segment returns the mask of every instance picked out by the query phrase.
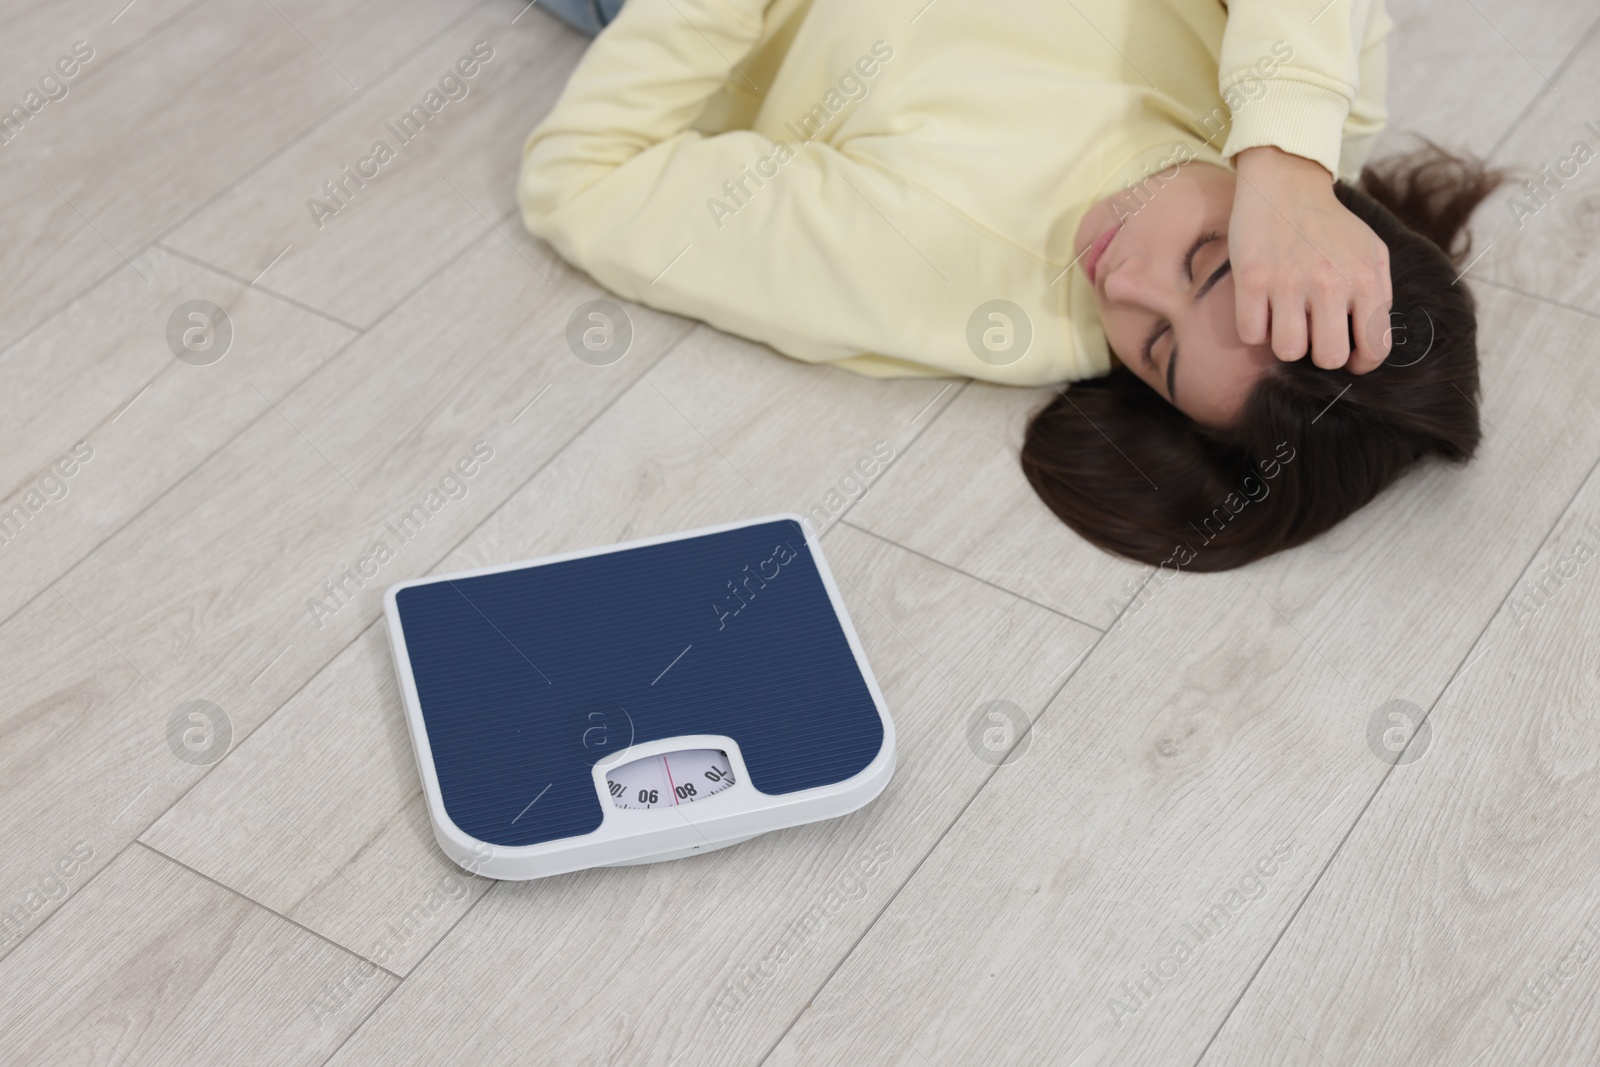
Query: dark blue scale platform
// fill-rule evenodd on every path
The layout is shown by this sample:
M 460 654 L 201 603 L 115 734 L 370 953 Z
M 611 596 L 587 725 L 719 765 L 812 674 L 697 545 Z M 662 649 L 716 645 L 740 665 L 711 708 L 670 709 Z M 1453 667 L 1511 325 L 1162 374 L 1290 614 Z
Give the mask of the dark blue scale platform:
M 755 790 L 775 796 L 842 781 L 866 769 L 885 741 L 880 717 L 799 524 L 782 519 L 658 544 L 401 589 L 395 599 L 446 812 L 461 830 L 489 844 L 515 847 L 591 833 L 601 825 L 603 809 L 592 775 L 595 762 L 632 744 L 691 734 L 727 735 L 737 742 Z

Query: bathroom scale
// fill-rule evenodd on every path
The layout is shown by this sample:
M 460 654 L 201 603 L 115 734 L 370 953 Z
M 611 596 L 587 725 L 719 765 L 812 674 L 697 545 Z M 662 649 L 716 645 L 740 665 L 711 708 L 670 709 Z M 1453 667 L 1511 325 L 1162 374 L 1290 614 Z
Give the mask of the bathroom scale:
M 798 515 L 784 514 L 395 584 L 385 595 L 386 621 L 413 747 L 434 835 L 447 856 L 473 872 L 500 879 L 533 879 L 592 867 L 654 862 L 705 853 L 765 832 L 847 814 L 878 796 L 894 771 L 894 732 L 891 717 L 819 545 Z

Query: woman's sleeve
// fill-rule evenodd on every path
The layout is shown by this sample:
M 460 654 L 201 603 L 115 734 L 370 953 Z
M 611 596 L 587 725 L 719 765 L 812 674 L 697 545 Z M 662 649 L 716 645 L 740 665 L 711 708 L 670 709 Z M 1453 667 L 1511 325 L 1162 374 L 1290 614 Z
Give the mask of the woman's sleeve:
M 1352 185 L 1357 181 L 1378 135 L 1387 126 L 1388 114 L 1386 100 L 1387 94 L 1388 38 L 1394 25 L 1381 0 L 1375 0 L 1359 65 L 1359 90 L 1344 124 L 1338 176 Z
M 1233 112 L 1230 132 L 1222 152 L 1225 159 L 1249 147 L 1271 145 L 1322 164 L 1332 175 L 1354 180 L 1385 121 L 1387 37 L 1394 26 L 1381 0 L 1230 0 L 1219 65 L 1219 90 Z M 1264 91 L 1246 92 L 1247 87 L 1264 84 Z
M 951 279 L 961 268 L 932 250 L 924 262 L 905 241 L 933 247 L 955 239 L 949 212 L 890 174 L 818 140 L 777 142 L 748 129 L 707 136 L 691 128 L 707 100 L 732 76 L 762 34 L 765 0 L 630 0 L 582 59 L 557 104 L 525 141 L 518 200 L 526 227 L 612 291 L 630 300 L 705 321 L 808 362 L 834 362 L 873 352 L 883 357 L 916 353 L 920 363 L 936 363 L 936 353 L 918 347 L 932 288 L 945 291 L 935 259 Z M 865 41 L 854 73 L 868 89 L 892 67 L 893 48 Z

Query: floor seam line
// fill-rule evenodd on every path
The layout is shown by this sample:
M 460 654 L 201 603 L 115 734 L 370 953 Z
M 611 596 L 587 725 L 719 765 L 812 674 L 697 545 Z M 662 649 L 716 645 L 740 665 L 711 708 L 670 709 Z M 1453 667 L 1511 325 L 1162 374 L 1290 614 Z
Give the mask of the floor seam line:
M 1100 633 L 1108 632 L 1109 628 L 1090 623 L 1061 610 L 1039 602 L 1015 591 L 931 556 L 848 520 L 842 516 L 836 524 L 845 525 L 863 534 L 932 563 L 947 571 L 977 582 L 1009 596 L 1057 616 Z
M 273 299 L 347 329 L 359 336 L 368 329 L 340 318 L 324 310 L 298 300 L 270 287 L 259 285 L 188 252 L 169 246 L 160 240 L 151 243 L 150 248 L 158 249 L 195 266 L 236 282 L 250 289 L 256 290 Z
M 376 969 L 396 979 L 398 984 L 404 981 L 404 977 L 373 961 L 366 955 L 348 947 L 305 925 L 298 920 L 266 904 L 171 855 L 143 840 L 142 835 L 131 843 L 221 889 L 229 895 L 245 902 L 252 908 L 274 917 L 300 930 L 352 960 L 371 963 Z

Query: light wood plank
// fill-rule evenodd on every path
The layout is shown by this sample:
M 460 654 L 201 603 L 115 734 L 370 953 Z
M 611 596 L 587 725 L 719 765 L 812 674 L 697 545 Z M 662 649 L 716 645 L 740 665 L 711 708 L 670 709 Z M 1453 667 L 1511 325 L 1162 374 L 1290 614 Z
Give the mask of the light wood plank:
M 189 1063 L 320 1064 L 395 985 L 398 980 L 137 844 L 118 856 L 49 926 L 0 965 L 0 1055 L 7 1063 Z
M 587 871 L 534 882 L 498 884 L 342 1050 L 333 1063 L 431 1063 L 459 1048 L 497 1060 L 573 1063 L 756 1063 L 994 769 L 969 750 L 965 731 L 974 712 L 989 698 L 1011 699 L 1031 718 L 1098 633 L 839 523 L 824 538 L 825 549 L 894 716 L 899 742 L 897 773 L 881 797 L 851 816 L 767 835 L 708 855 L 670 863 Z
M 0 298 L 0 343 L 4 346 L 113 269 L 132 270 L 126 260 L 355 91 L 269 5 L 212 0 L 171 21 L 59 103 L 62 111 L 0 152 L 0 228 L 7 234 Z
M 512 212 L 521 139 L 557 97 L 587 40 L 538 10 L 510 25 L 517 12 L 492 2 L 377 84 L 360 99 L 211 204 L 167 239 L 172 246 L 245 277 L 253 277 L 278 256 L 260 284 L 362 326 L 368 324 L 465 245 L 492 218 L 508 233 L 522 229 Z M 449 102 L 405 145 L 390 128 L 464 57 L 475 75 L 461 80 L 465 96 Z M 380 140 L 396 155 L 384 165 L 369 161 L 370 180 L 344 177 L 342 166 L 354 173 Z M 549 274 L 552 253 L 542 248 L 528 259 Z M 479 65 L 471 53 L 480 41 L 492 50 L 492 58 Z M 338 200 L 323 191 L 323 182 L 345 183 Z M 308 207 L 313 198 L 338 214 L 321 214 Z
M 151 285 L 130 271 L 117 272 L 0 357 L 0 372 L 12 386 L 0 394 L 0 571 L 0 620 L 8 616 L 250 423 L 357 335 L 354 331 L 156 248 L 136 260 Z M 187 301 L 205 299 L 225 309 L 232 339 L 222 359 L 203 367 L 180 361 L 168 341 L 169 322 Z
M 431 838 L 389 653 L 380 625 L 370 629 L 142 837 L 149 844 L 342 944 L 404 975 L 488 886 L 487 880 L 458 878 Z M 903 452 L 922 428 L 911 420 L 942 390 L 942 383 L 915 381 L 871 383 L 837 369 L 812 367 L 701 327 L 435 569 L 447 571 L 519 559 L 782 510 L 796 510 L 860 461 Z M 295 825 L 324 825 L 326 833 L 296 834 Z
M 1600 110 L 1593 105 L 1600 96 L 1600 31 L 1590 34 L 1559 81 L 1559 89 L 1547 90 L 1527 117 L 1513 131 L 1493 162 L 1518 168 L 1517 182 L 1496 194 L 1480 213 L 1481 235 L 1475 247 L 1483 256 L 1472 269 L 1474 274 L 1600 315 L 1600 256 L 1594 251 L 1600 239 Z M 1588 163 L 1580 162 L 1579 142 L 1587 147 Z M 1530 192 L 1523 183 L 1532 180 L 1540 190 Z
M 284 21 L 291 24 L 336 70 L 362 90 L 420 47 L 476 8 L 486 7 L 485 0 L 364 0 L 334 5 L 308 0 L 274 0 Z M 503 12 L 503 21 L 509 22 L 515 12 Z M 504 6 L 490 0 L 486 6 L 499 9 Z
M 1019 455 L 1028 417 L 1056 394 L 1053 389 L 1018 389 L 973 382 L 931 427 L 918 449 L 860 503 L 850 521 L 884 537 L 1099 628 L 1108 627 L 1155 569 L 1105 553 L 1070 531 L 1041 501 L 1022 473 Z
M 844 370 L 807 365 L 702 325 L 595 425 L 570 444 L 561 457 L 487 522 L 484 530 L 460 546 L 443 566 L 468 568 L 727 521 L 732 516 L 794 511 L 805 516 L 822 533 L 850 514 L 851 477 L 869 494 L 915 451 L 924 428 L 957 393 L 943 382 L 913 379 L 873 381 Z
M 376 623 L 140 837 L 144 843 L 395 973 L 405 975 L 491 885 L 457 867 L 438 850 L 427 822 L 387 641 L 381 625 Z
M 80 65 L 67 80 L 67 95 L 42 105 L 26 125 L 38 120 L 49 123 L 61 116 L 56 106 L 73 98 L 73 92 L 106 68 L 112 59 L 122 54 L 168 22 L 204 0 L 141 0 L 125 7 L 127 0 L 109 5 L 91 0 L 66 0 L 46 5 L 20 0 L 0 2 L 0 24 L 7 28 L 0 40 L 0 69 L 8 72 L 6 109 L 23 101 L 28 88 L 39 88 L 37 81 L 48 72 L 62 73 L 54 67 L 56 60 L 71 55 L 71 45 L 84 40 L 94 51 L 87 65 Z M 59 95 L 61 90 L 45 85 L 51 95 Z
M 174 770 L 180 765 L 164 747 L 159 752 L 129 738 L 134 720 L 168 712 L 140 699 L 140 675 L 67 601 L 53 592 L 33 601 L 0 629 L 0 675 L 7 679 L 6 701 L 0 707 L 0 795 L 3 799 L 4 849 L 0 849 L 0 954 L 12 952 L 150 821 L 152 798 L 148 778 Z M 164 784 L 156 811 L 170 803 L 184 787 L 181 775 Z M 72 869 L 50 884 L 42 882 L 54 865 L 65 858 Z M 93 852 L 84 863 L 70 862 L 70 853 L 82 841 Z
M 1284 1064 L 1434 1062 L 1492 1065 L 1591 1064 L 1600 1045 L 1600 984 L 1594 959 L 1600 940 L 1600 903 L 1592 889 L 1592 857 L 1600 839 L 1600 724 L 1593 711 L 1600 703 L 1600 564 L 1600 473 L 1595 474 L 1540 550 L 1418 735 L 1217 1037 L 1203 1062 Z
M 0 628 L 0 652 L 21 684 L 0 707 L 0 730 L 26 740 L 0 777 L 7 846 L 0 859 L 16 886 L 56 856 L 62 835 L 99 827 L 110 853 L 147 827 L 226 750 L 207 751 L 204 766 L 179 759 L 167 740 L 170 719 L 191 699 L 217 704 L 235 742 L 244 738 L 378 617 L 385 586 L 428 570 L 691 328 L 686 320 L 634 307 L 634 346 L 625 358 L 606 368 L 581 363 L 565 346 L 565 324 L 573 309 L 599 292 L 569 271 L 547 286 L 499 236 L 484 233 L 479 244 L 389 317 L 260 416 Z M 356 566 L 381 537 L 392 556 L 359 586 L 341 568 Z M 51 649 L 51 628 L 76 636 L 69 643 L 95 652 L 77 659 Z M 480 443 L 494 453 L 463 480 L 456 465 Z M 308 604 L 342 581 L 343 594 L 314 613 Z M 410 516 L 410 534 L 402 539 L 389 528 Z M 179 421 L 166 431 L 180 437 L 192 431 Z
M 1589 320 L 1491 290 L 1484 294 L 1485 416 L 1493 428 L 1480 457 L 1464 470 L 1437 465 L 1414 473 L 1323 540 L 1240 571 L 1176 578 L 1112 631 L 1036 727 L 1038 755 L 985 789 L 784 1039 L 770 1062 L 1072 1062 L 1192 1062 L 1200 1053 L 1388 768 L 1367 745 L 1368 717 L 1392 698 L 1432 704 L 1600 453 L 1600 423 L 1578 417 L 1600 389 L 1600 366 L 1573 357 L 1588 344 Z
M 1457 149 L 1487 155 L 1549 83 L 1595 18 L 1593 7 L 1559 0 L 1472 0 L 1467 4 L 1434 0 L 1391 0 L 1386 7 L 1396 24 L 1389 41 L 1388 88 L 1389 127 L 1379 135 L 1373 157 L 1412 147 L 1408 132 L 1421 133 Z

